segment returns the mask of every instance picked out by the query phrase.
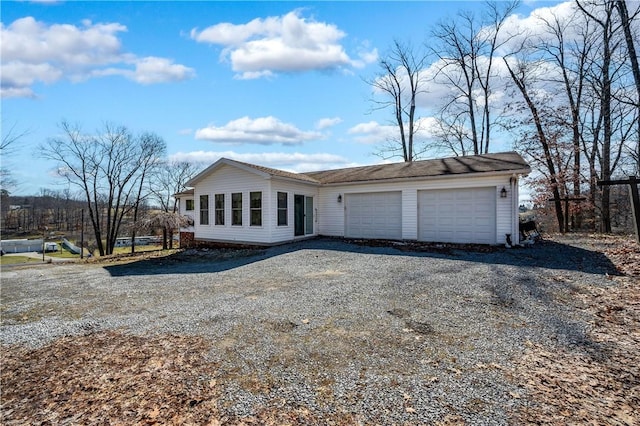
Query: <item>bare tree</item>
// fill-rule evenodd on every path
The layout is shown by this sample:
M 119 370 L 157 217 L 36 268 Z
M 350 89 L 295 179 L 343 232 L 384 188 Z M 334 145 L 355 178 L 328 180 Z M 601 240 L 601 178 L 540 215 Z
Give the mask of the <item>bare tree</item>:
M 16 148 L 16 143 L 22 138 L 28 134 L 28 131 L 17 132 L 16 128 L 16 124 L 12 124 L 3 134 L 2 139 L 0 143 L 0 153 L 3 155 L 7 155 L 13 153 Z
M 599 179 L 607 180 L 629 160 L 624 157 L 626 148 L 637 133 L 638 114 L 637 101 L 630 98 L 631 74 L 622 36 L 620 21 L 616 20 L 615 3 L 606 1 L 576 2 L 574 14 L 564 18 L 554 15 L 539 18 L 546 32 L 535 36 L 529 36 L 515 55 L 521 59 L 516 63 L 504 60 L 515 86 L 521 94 L 535 132 L 538 144 L 519 145 L 532 153 L 532 164 L 538 164 L 538 171 L 545 177 L 546 183 L 540 188 L 558 188 L 551 195 L 556 199 L 582 195 L 584 182 L 588 182 L 590 203 L 601 214 L 602 228 L 606 233 L 611 231 L 610 187 L 598 191 L 595 182 Z M 557 200 L 555 207 L 557 216 L 568 214 Z M 560 230 L 568 228 L 566 219 L 563 227 L 559 222 Z M 521 135 L 520 141 L 527 140 L 526 135 Z M 537 162 L 536 154 L 541 161 Z
M 63 121 L 60 126 L 62 132 L 61 136 L 50 139 L 39 148 L 44 157 L 55 161 L 58 165 L 58 174 L 70 184 L 80 189 L 84 197 L 100 255 L 112 254 L 124 216 L 132 212 L 138 202 L 137 197 L 141 173 L 145 168 L 144 162 L 147 157 L 143 155 L 140 140 L 131 136 L 127 128 L 108 123 L 93 136 L 84 134 L 79 126 Z
M 172 248 L 167 245 L 168 241 L 171 234 L 171 230 L 186 226 L 188 226 L 190 222 L 190 218 L 183 216 L 176 212 L 156 211 L 148 215 L 142 220 L 137 223 L 138 230 L 153 231 L 161 228 L 163 235 L 163 249 Z
M 177 213 L 178 208 L 177 204 L 177 200 L 173 195 L 186 189 L 186 184 L 196 173 L 198 169 L 191 163 L 183 161 L 168 161 L 163 166 L 157 169 L 150 184 L 150 191 L 155 201 L 158 202 L 163 212 L 168 213 Z M 163 237 L 168 234 L 172 236 L 176 227 L 163 229 Z M 173 248 L 173 237 L 169 241 L 169 247 Z M 166 221 L 167 224 L 171 224 L 171 221 Z
M 537 102 L 531 92 L 532 79 L 535 79 L 535 64 L 519 61 L 514 65 L 510 64 L 508 59 L 504 57 L 504 62 L 516 87 L 522 96 L 531 118 L 538 144 L 537 146 L 542 149 L 542 156 L 533 155 L 532 158 L 536 159 L 540 158 L 539 165 L 543 167 L 542 170 L 548 181 L 548 187 L 554 198 L 555 209 L 558 228 L 561 232 L 565 232 L 565 223 L 561 200 L 562 175 L 558 170 L 558 163 L 562 164 L 558 157 L 561 150 L 554 150 L 554 143 L 557 137 L 557 133 L 554 135 L 550 134 L 545 118 L 539 107 L 540 103 L 544 106 L 545 102 Z
M 510 37 L 501 37 L 501 31 L 507 18 L 517 8 L 518 0 L 505 3 L 487 2 L 484 20 L 480 20 L 471 12 L 460 12 L 455 19 L 440 22 L 432 32 L 432 37 L 437 41 L 431 49 L 438 58 L 439 69 L 435 78 L 452 89 L 452 95 L 444 100 L 440 113 L 444 122 L 457 123 L 451 128 L 455 140 L 461 141 L 460 127 L 468 129 L 464 137 L 465 146 L 462 151 L 477 154 L 488 153 L 490 149 L 491 129 L 496 120 L 492 117 L 491 99 L 494 74 L 494 57 L 496 52 Z
M 447 155 L 452 153 L 456 156 L 462 156 L 474 154 L 468 143 L 468 132 L 465 123 L 465 118 L 460 115 L 452 115 L 445 111 L 441 110 L 437 119 L 435 127 L 431 131 L 436 140 L 432 145 L 435 151 L 440 151 Z
M 637 173 L 640 174 L 640 67 L 636 51 L 634 39 L 637 39 L 638 35 L 632 32 L 631 24 L 640 14 L 640 7 L 639 5 L 630 17 L 626 0 L 617 0 L 616 5 L 624 34 L 627 50 L 627 56 L 630 62 L 635 84 L 636 92 L 635 104 L 637 109 L 636 115 L 637 119 L 636 141 L 635 148 L 631 150 L 631 155 L 635 157 L 636 169 Z
M 102 204 L 101 200 L 99 171 L 100 153 L 98 145 L 93 143 L 91 138 L 83 134 L 78 126 L 64 121 L 59 125 L 63 135 L 59 137 L 50 139 L 41 148 L 42 155 L 46 158 L 52 159 L 58 163 L 58 174 L 70 183 L 80 189 L 86 201 L 89 215 L 94 231 L 96 243 L 96 248 L 100 249 L 100 254 L 104 255 L 105 251 L 102 241 L 101 210 Z
M 186 183 L 198 172 L 198 168 L 192 163 L 184 161 L 168 161 L 163 164 L 163 167 L 157 169 L 150 184 L 150 190 L 154 198 L 159 204 L 162 210 L 168 212 L 177 212 L 177 201 L 174 197 L 175 194 L 186 189 Z
M 424 90 L 424 83 L 423 68 L 427 58 L 426 54 L 416 49 L 409 44 L 404 44 L 396 40 L 387 55 L 379 60 L 380 74 L 370 80 L 366 81 L 373 89 L 375 96 L 372 102 L 377 106 L 373 109 L 392 109 L 394 116 L 393 124 L 398 126 L 399 138 L 388 141 L 387 145 L 380 149 L 379 155 L 384 158 L 402 157 L 405 162 L 415 161 L 426 149 L 416 145 L 415 137 L 419 129 L 416 125 L 416 96 Z
M 585 92 L 586 76 L 588 72 L 588 59 L 593 55 L 595 38 L 588 21 L 582 20 L 577 12 L 564 18 L 554 14 L 549 17 L 540 17 L 545 29 L 545 33 L 531 42 L 542 55 L 558 68 L 560 77 L 554 78 L 555 73 L 550 73 L 546 81 L 558 87 L 555 114 L 559 122 L 565 122 L 571 131 L 571 145 L 573 162 L 571 173 L 571 179 L 574 198 L 578 198 L 582 192 L 582 129 L 583 125 L 581 114 Z M 576 214 L 577 226 L 580 226 L 581 216 Z M 562 107 L 565 99 L 570 114 L 566 114 L 567 108 Z M 567 34 L 573 34 L 575 38 L 568 37 Z
M 11 174 L 10 170 L 7 169 L 6 160 L 8 157 L 15 153 L 18 141 L 29 133 L 26 131 L 18 132 L 16 129 L 16 125 L 15 123 L 3 132 L 2 139 L 0 143 L 0 194 L 4 197 L 8 196 L 15 187 L 17 183 Z
M 166 144 L 164 140 L 156 134 L 150 133 L 143 133 L 139 138 L 139 144 L 140 166 L 138 175 L 136 180 L 137 192 L 135 199 L 135 204 L 133 210 L 133 220 L 134 226 L 132 227 L 131 240 L 131 253 L 135 253 L 135 246 L 136 228 L 135 223 L 137 222 L 141 204 L 145 198 L 143 191 L 147 183 L 148 179 L 160 166 L 166 153 Z
M 609 180 L 617 168 L 626 142 L 613 136 L 617 130 L 622 131 L 618 135 L 626 139 L 630 133 L 623 128 L 626 114 L 622 114 L 620 109 L 625 107 L 615 102 L 616 83 L 621 77 L 622 62 L 616 60 L 616 54 L 619 50 L 623 40 L 619 36 L 621 26 L 613 14 L 617 4 L 608 1 L 596 2 L 583 2 L 577 1 L 576 4 L 587 19 L 594 23 L 597 28 L 597 36 L 600 41 L 597 51 L 598 55 L 593 57 L 589 75 L 590 83 L 593 95 L 597 102 L 591 104 L 597 108 L 590 113 L 597 116 L 596 127 L 591 128 L 591 136 L 593 140 L 591 147 L 592 152 L 586 154 L 589 159 L 598 161 L 599 179 Z M 604 232 L 611 232 L 610 201 L 610 186 L 604 186 L 601 193 L 600 208 Z M 597 165 L 591 164 L 591 169 L 595 170 Z M 589 143 L 584 145 L 589 148 Z

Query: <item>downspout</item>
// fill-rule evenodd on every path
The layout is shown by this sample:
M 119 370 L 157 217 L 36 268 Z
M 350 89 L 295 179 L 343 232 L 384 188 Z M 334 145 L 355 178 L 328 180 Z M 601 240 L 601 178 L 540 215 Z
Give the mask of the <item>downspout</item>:
M 510 185 L 511 189 L 510 193 L 512 194 L 511 207 L 512 237 L 513 245 L 516 246 L 520 244 L 519 222 L 518 207 L 519 196 L 518 185 L 518 176 L 514 174 L 510 179 Z

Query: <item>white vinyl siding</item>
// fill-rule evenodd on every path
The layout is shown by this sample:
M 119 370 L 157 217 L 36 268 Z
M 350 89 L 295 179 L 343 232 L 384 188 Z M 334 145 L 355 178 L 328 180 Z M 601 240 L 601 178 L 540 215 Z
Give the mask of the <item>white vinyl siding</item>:
M 294 227 L 295 223 L 294 216 L 294 203 L 295 195 L 303 195 L 306 197 L 313 197 L 313 212 L 312 217 L 307 218 L 313 221 L 313 235 L 318 235 L 318 225 L 323 219 L 318 209 L 318 187 L 315 185 L 295 182 L 281 179 L 273 179 L 271 182 L 271 199 L 274 215 L 273 217 L 272 242 L 279 242 L 290 241 L 299 238 L 294 235 Z M 278 226 L 277 210 L 278 192 L 287 194 L 287 207 L 286 211 L 287 219 L 287 224 Z M 267 207 L 262 210 L 266 212 Z
M 260 191 L 266 194 L 269 190 L 269 180 L 250 172 L 245 171 L 235 167 L 223 165 L 197 183 L 195 187 L 195 194 L 196 200 L 200 194 L 208 194 L 212 198 L 217 194 L 225 194 L 225 226 L 195 226 L 195 238 L 201 240 L 240 242 L 270 242 L 270 230 L 266 227 L 249 227 L 249 212 L 248 203 L 243 202 L 242 217 L 242 226 L 231 226 L 231 193 L 241 193 L 244 200 L 248 200 L 250 191 Z M 268 211 L 268 201 L 263 195 L 263 225 L 270 219 Z
M 509 183 L 497 185 L 495 188 L 496 206 L 496 227 L 497 243 L 502 243 L 506 242 L 506 234 L 511 234 L 512 244 L 519 244 L 519 226 L 518 197 L 517 186 L 514 194 L 513 189 Z M 507 198 L 500 198 L 500 191 L 504 186 L 507 191 Z M 513 221 L 505 220 L 513 216 L 514 217 Z
M 207 194 L 212 202 L 216 194 L 225 194 L 225 226 L 195 226 L 195 238 L 203 240 L 246 243 L 276 243 L 294 240 L 293 215 L 293 195 L 298 194 L 314 197 L 314 205 L 318 195 L 318 189 L 316 185 L 282 179 L 267 177 L 236 167 L 228 165 L 223 165 L 216 169 L 208 176 L 199 181 L 195 187 L 195 200 L 201 195 Z M 250 192 L 261 192 L 261 212 L 262 226 L 251 226 Z M 277 192 L 287 193 L 287 226 L 277 226 Z M 242 221 L 242 226 L 232 225 L 232 217 L 231 198 L 233 193 L 241 193 L 243 199 L 241 215 Z M 314 220 L 318 220 L 315 213 Z

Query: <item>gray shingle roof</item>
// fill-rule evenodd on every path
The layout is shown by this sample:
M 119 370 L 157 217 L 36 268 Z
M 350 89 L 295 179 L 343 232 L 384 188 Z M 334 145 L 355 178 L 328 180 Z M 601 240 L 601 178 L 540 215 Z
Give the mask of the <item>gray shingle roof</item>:
M 320 183 L 315 179 L 305 174 L 289 172 L 281 170 L 253 164 L 243 162 L 235 160 L 230 160 L 236 163 L 243 165 L 274 176 L 292 179 L 310 182 L 311 183 Z
M 324 184 L 357 182 L 425 177 L 448 176 L 475 173 L 515 172 L 522 173 L 530 173 L 530 167 L 522 157 L 514 151 L 502 153 L 453 157 L 438 159 L 416 161 L 339 169 L 305 173 L 303 174 Z
M 186 184 L 193 186 L 222 163 L 227 164 L 234 164 L 276 177 L 286 178 L 318 185 L 325 184 L 353 183 L 371 181 L 419 178 L 484 173 L 523 173 L 527 175 L 530 171 L 530 167 L 520 155 L 514 152 L 501 153 L 470 156 L 465 156 L 437 159 L 357 167 L 302 173 L 295 173 L 253 164 L 227 159 L 221 159 L 200 173 Z M 176 195 L 190 195 L 194 192 L 186 191 Z

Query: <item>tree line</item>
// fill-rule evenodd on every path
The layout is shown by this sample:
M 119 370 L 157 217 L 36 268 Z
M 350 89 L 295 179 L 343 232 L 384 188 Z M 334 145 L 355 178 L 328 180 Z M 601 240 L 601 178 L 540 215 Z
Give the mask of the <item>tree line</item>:
M 145 132 L 135 135 L 125 126 L 106 123 L 95 132 L 87 133 L 78 125 L 63 120 L 60 124 L 60 135 L 49 139 L 38 147 L 43 157 L 54 161 L 57 165 L 56 174 L 67 182 L 68 189 L 62 192 L 43 191 L 40 197 L 22 197 L 11 198 L 8 192 L 3 192 L 3 228 L 29 230 L 35 227 L 41 230 L 47 227 L 68 231 L 77 230 L 83 225 L 78 222 L 85 219 L 92 234 L 96 250 L 102 255 L 112 254 L 118 237 L 125 234 L 131 236 L 131 247 L 134 252 L 136 232 L 163 229 L 163 247 L 172 244 L 171 234 L 187 220 L 180 216 L 173 195 L 185 189 L 185 183 L 196 173 L 196 166 L 187 162 L 174 162 L 166 160 L 166 143 L 163 138 L 151 132 Z
M 366 82 L 373 88 L 373 108 L 389 108 L 399 134 L 380 147 L 378 154 L 385 158 L 399 157 L 408 162 L 436 153 L 454 155 L 476 155 L 492 152 L 497 139 L 513 139 L 513 148 L 523 154 L 535 170 L 527 181 L 534 191 L 536 205 L 543 206 L 552 199 L 558 229 L 566 232 L 571 214 L 573 226 L 580 227 L 585 211 L 598 218 L 603 232 L 612 231 L 612 187 L 596 188 L 597 180 L 609 180 L 613 175 L 640 175 L 640 72 L 636 47 L 639 37 L 640 4 L 636 2 L 597 0 L 586 0 L 563 4 L 562 8 L 548 8 L 527 20 L 527 28 L 514 28 L 513 21 L 518 2 L 487 2 L 481 14 L 464 11 L 437 24 L 423 43 L 394 41 L 388 52 L 379 61 L 379 74 Z M 427 122 L 417 112 L 417 107 L 427 99 L 430 107 L 422 109 L 433 117 Z M 565 198 L 573 199 L 571 203 L 562 203 Z

